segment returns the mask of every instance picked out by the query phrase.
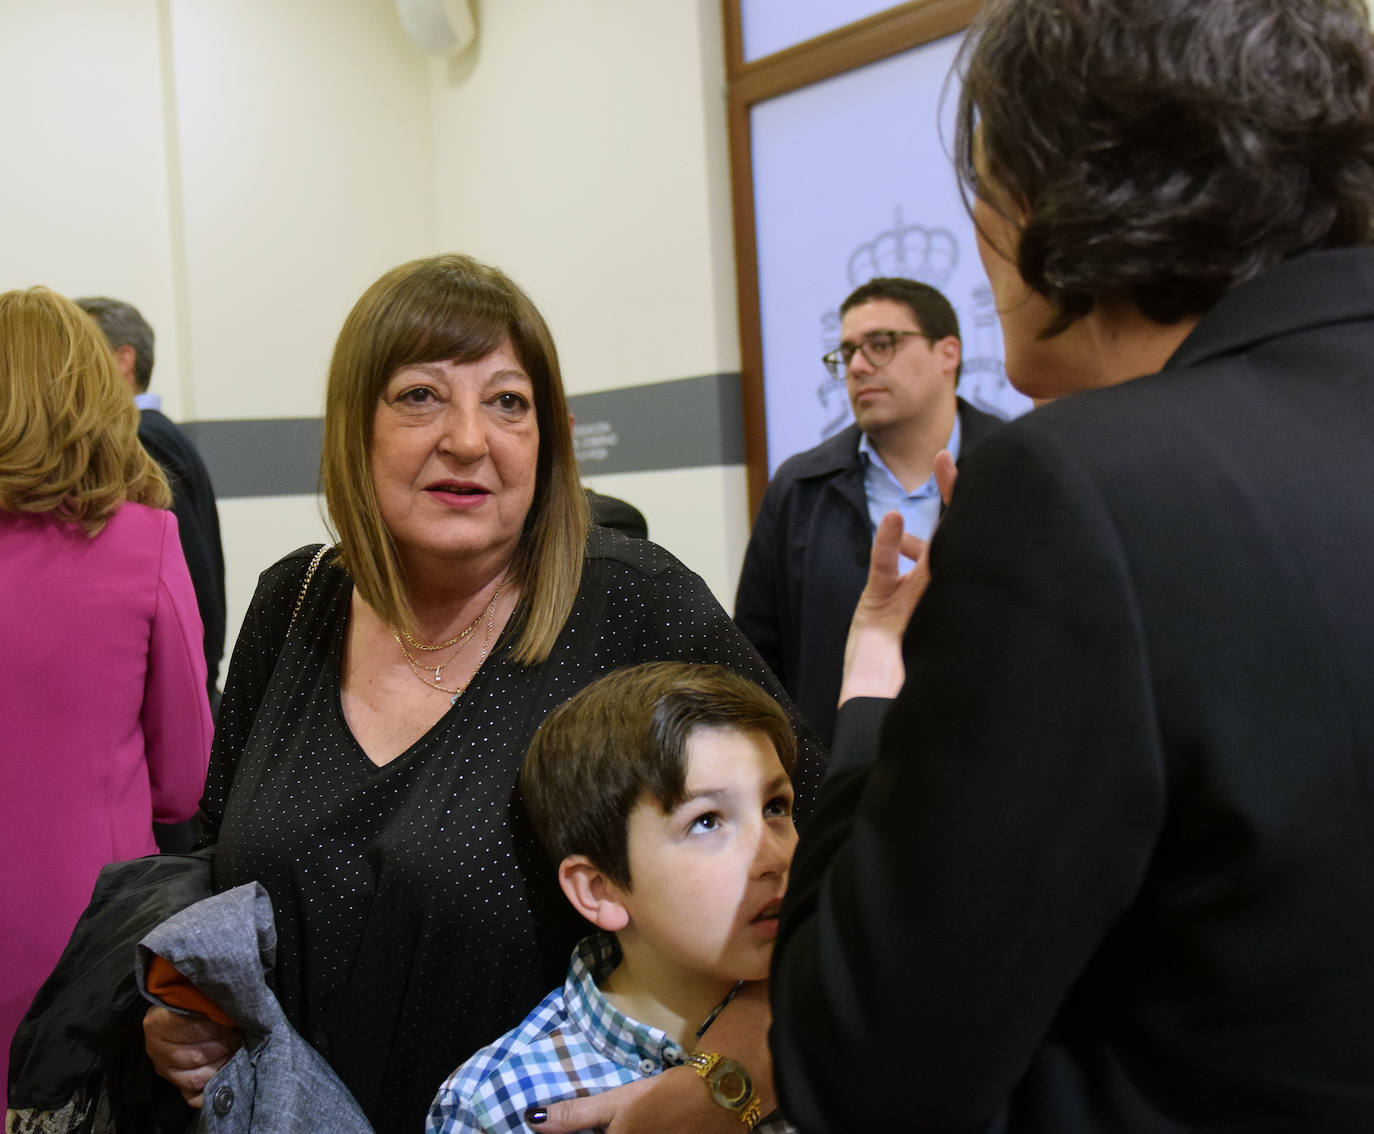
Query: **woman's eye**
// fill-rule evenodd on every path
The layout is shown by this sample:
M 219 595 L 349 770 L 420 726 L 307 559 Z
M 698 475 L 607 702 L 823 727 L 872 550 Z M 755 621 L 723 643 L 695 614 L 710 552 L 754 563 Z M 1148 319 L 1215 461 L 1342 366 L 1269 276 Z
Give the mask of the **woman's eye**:
M 529 407 L 529 401 L 524 395 L 511 391 L 500 393 L 495 400 L 500 409 L 510 414 L 524 413 Z
M 433 391 L 425 387 L 414 387 L 402 391 L 393 400 L 398 404 L 408 406 L 421 406 L 426 405 L 433 401 L 434 397 Z

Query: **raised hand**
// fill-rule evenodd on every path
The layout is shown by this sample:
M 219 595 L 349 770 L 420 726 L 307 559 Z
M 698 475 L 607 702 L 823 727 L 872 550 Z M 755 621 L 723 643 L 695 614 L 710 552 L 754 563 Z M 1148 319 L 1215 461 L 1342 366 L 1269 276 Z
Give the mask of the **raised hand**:
M 930 579 L 928 543 L 904 533 L 902 518 L 898 512 L 889 512 L 879 524 L 873 544 L 868 581 L 856 607 L 845 648 L 845 661 L 839 704 L 857 696 L 895 697 L 904 680 L 902 639 L 913 612 Z M 937 454 L 934 473 L 944 501 L 950 503 L 957 474 L 954 459 L 946 449 Z M 911 570 L 904 575 L 899 571 L 899 552 L 915 562 Z

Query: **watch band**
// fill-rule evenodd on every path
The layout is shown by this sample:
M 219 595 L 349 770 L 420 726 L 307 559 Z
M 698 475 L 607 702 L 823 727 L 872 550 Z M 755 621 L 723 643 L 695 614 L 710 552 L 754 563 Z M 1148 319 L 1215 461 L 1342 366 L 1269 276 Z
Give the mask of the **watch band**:
M 690 1053 L 685 1061 L 707 1085 L 715 1102 L 738 1117 L 748 1130 L 753 1130 L 759 1123 L 761 1116 L 761 1098 L 754 1088 L 751 1077 L 742 1065 L 718 1053 L 697 1050 Z

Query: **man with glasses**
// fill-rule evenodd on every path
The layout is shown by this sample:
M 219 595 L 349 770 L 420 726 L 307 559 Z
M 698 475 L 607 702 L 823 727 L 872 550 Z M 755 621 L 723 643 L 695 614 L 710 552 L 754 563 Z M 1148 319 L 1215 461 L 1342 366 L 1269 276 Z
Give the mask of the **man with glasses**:
M 948 448 L 956 459 L 999 421 L 955 397 L 962 358 L 958 319 L 949 301 L 934 287 L 905 278 L 876 278 L 860 286 L 841 304 L 841 344 L 822 359 L 834 379 L 844 382 L 856 422 L 829 440 L 784 461 L 768 487 L 751 535 L 736 597 L 735 622 L 766 659 L 824 743 L 832 738 L 848 624 L 865 581 L 874 529 L 884 513 L 901 512 L 907 532 L 928 539 L 942 507 L 933 472 L 937 452 Z

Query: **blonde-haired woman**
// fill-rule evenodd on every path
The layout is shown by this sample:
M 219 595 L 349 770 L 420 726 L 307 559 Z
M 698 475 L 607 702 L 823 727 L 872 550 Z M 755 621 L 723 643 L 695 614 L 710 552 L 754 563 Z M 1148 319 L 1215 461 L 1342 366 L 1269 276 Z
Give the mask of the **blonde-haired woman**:
M 0 947 L 0 1067 L 7 1068 L 11 1037 L 33 994 L 56 961 L 104 863 L 155 852 L 152 823 L 184 821 L 194 813 L 206 770 L 212 727 L 206 693 L 200 622 L 163 475 L 136 440 L 137 414 L 102 333 L 77 306 L 44 287 L 0 294 L 0 701 L 0 861 L 0 904 L 6 923 Z

